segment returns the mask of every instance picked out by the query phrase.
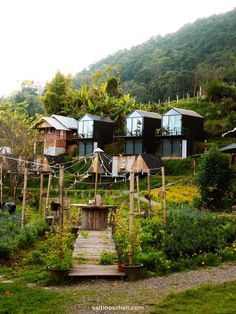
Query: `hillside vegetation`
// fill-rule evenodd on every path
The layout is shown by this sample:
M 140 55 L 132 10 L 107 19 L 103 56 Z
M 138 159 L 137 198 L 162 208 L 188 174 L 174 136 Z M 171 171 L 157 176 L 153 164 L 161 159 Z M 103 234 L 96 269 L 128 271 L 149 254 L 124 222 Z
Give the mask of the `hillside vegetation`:
M 124 92 L 130 92 L 132 96 L 136 97 L 137 102 L 143 102 L 143 103 L 164 101 L 170 97 L 170 99 L 176 99 L 176 94 L 180 98 L 196 95 L 199 90 L 202 83 L 216 80 L 226 82 L 233 85 L 236 81 L 236 9 L 225 14 L 217 15 L 206 18 L 197 20 L 195 23 L 186 25 L 177 32 L 173 34 L 169 34 L 163 37 L 159 36 L 154 37 L 144 43 L 129 50 L 123 50 L 111 55 L 95 64 L 88 69 L 77 74 L 74 79 L 74 86 L 79 89 L 85 81 L 91 82 L 95 72 L 110 66 L 116 69 L 120 76 Z

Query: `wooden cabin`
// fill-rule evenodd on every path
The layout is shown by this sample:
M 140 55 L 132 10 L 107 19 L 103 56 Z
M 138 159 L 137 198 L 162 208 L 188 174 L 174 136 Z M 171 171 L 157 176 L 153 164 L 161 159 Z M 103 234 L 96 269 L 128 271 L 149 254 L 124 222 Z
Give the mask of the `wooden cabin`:
M 43 143 L 43 155 L 55 156 L 66 153 L 70 156 L 76 148 L 77 144 L 76 142 L 77 136 L 78 121 L 76 119 L 59 115 L 53 115 L 49 117 L 45 117 L 41 118 L 39 122 L 35 126 L 39 132 L 39 135 L 37 140 L 37 144 Z
M 134 155 L 138 154 L 145 153 L 151 154 L 159 152 L 159 146 L 158 142 L 155 137 L 156 129 L 161 127 L 161 115 L 157 113 L 152 112 L 148 112 L 140 110 L 136 110 L 128 116 L 127 115 L 126 122 L 124 138 L 125 144 L 124 155 Z
M 98 147 L 104 150 L 104 146 L 111 143 L 113 139 L 114 122 L 108 117 L 98 116 L 90 114 L 86 114 L 78 121 L 78 156 L 85 156 L 92 153 Z
M 204 117 L 194 111 L 190 110 L 175 108 L 173 108 L 163 115 L 162 120 L 162 125 L 161 129 L 157 130 L 156 135 L 157 138 L 161 139 L 161 156 L 168 158 L 185 158 L 191 155 L 196 154 L 196 145 L 197 141 L 201 141 L 203 139 Z

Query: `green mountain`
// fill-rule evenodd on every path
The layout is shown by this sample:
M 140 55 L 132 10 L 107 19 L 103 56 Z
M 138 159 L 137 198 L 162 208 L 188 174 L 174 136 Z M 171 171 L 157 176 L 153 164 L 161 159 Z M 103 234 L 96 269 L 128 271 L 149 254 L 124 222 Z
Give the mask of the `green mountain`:
M 177 32 L 163 37 L 157 36 L 140 45 L 127 50 L 118 51 L 116 54 L 109 56 L 95 64 L 91 65 L 89 69 L 76 74 L 74 81 L 74 88 L 80 88 L 84 81 L 91 82 L 94 72 L 108 68 L 106 67 L 118 68 L 123 90 L 136 97 L 137 102 L 153 102 L 166 101 L 167 98 L 176 99 L 176 94 L 180 98 L 185 98 L 187 94 L 191 97 L 196 95 L 200 88 L 200 84 L 214 80 L 222 81 L 231 84 L 235 84 L 236 80 L 236 9 L 225 14 L 217 15 L 206 18 L 197 20 L 195 23 L 186 25 Z

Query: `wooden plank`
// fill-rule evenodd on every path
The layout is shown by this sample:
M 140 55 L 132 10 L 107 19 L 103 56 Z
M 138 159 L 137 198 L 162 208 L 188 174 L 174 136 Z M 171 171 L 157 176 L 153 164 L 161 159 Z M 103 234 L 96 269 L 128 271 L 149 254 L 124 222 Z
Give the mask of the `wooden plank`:
M 86 264 L 82 264 L 80 265 L 76 265 L 70 270 L 69 275 L 69 276 L 74 277 L 74 276 L 78 277 L 93 276 L 113 276 L 124 277 L 125 275 L 125 273 L 123 272 L 119 272 L 118 270 L 118 266 L 116 265 L 100 265 Z

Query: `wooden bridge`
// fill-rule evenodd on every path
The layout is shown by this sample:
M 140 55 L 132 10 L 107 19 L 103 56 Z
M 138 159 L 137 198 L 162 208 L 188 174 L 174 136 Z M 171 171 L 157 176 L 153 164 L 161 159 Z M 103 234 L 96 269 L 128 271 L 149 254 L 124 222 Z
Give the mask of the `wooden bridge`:
M 69 273 L 69 277 L 116 277 L 123 278 L 126 274 L 120 271 L 119 273 L 117 264 L 111 265 L 99 265 L 99 261 L 103 252 L 107 252 L 116 254 L 114 240 L 113 242 L 112 236 L 111 229 L 104 230 L 79 230 L 78 236 L 74 245 L 73 257 L 74 259 L 74 264 L 72 268 Z

